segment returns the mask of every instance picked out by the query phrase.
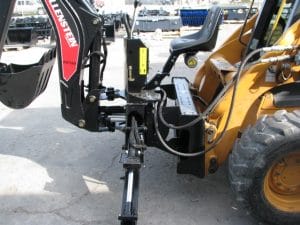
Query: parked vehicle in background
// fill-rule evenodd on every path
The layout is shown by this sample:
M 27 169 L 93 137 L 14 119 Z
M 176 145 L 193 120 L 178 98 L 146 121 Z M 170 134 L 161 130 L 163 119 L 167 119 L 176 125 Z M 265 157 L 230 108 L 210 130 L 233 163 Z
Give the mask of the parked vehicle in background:
M 139 17 L 150 16 L 169 16 L 170 14 L 169 12 L 161 8 L 159 9 L 149 9 L 145 8 L 141 10 L 140 10 L 138 14 Z
M 35 0 L 17 0 L 15 4 L 14 13 L 16 15 L 37 15 L 45 14 L 44 8 L 43 7 L 39 1 Z
M 163 0 L 160 2 L 164 5 L 174 5 L 174 0 Z

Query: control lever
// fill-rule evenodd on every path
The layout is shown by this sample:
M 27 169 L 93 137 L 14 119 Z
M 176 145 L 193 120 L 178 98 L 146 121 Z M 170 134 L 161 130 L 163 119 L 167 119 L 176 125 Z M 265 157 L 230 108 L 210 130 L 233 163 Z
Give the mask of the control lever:
M 142 5 L 142 1 L 136 0 L 134 2 L 134 7 L 135 9 L 140 6 Z
M 136 21 L 136 11 L 137 7 L 141 6 L 141 1 L 137 0 L 135 0 L 134 3 L 134 11 L 132 19 L 133 17 L 133 23 L 131 27 L 130 38 L 130 40 L 133 36 L 133 33 Z

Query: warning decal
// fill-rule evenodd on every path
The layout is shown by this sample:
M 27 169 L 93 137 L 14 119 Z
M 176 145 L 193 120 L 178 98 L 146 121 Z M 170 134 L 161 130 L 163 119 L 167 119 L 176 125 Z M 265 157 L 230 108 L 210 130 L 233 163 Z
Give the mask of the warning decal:
M 148 49 L 146 47 L 143 47 L 139 48 L 139 74 L 145 76 L 147 75 L 148 71 Z

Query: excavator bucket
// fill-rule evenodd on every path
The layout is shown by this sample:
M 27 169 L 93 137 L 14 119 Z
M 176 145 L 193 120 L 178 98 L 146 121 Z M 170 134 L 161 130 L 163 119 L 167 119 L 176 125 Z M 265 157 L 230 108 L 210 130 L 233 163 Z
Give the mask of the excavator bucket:
M 56 48 L 54 47 L 46 52 L 37 63 L 26 65 L 8 64 L 0 63 L 0 101 L 9 107 L 14 108 L 23 108 L 27 106 L 38 96 L 44 91 L 46 87 L 54 64 L 56 53 Z M 10 1 L 1 1 L 0 14 L 3 19 L 0 20 L 0 58 L 7 34 L 9 23 L 12 13 L 14 6 L 15 0 Z
M 24 65 L 10 64 L 11 65 L 0 64 L 0 101 L 7 106 L 13 108 L 23 108 L 27 106 L 38 96 L 44 91 L 48 83 L 51 72 L 54 64 L 56 54 L 56 50 L 54 47 L 44 54 L 38 63 L 28 65 Z

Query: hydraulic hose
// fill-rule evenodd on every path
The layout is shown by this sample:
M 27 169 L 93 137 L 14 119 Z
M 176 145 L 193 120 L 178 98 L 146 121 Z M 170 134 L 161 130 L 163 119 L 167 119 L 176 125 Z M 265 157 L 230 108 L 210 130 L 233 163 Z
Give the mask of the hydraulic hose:
M 158 137 L 163 146 L 169 151 L 174 154 L 179 156 L 188 157 L 193 157 L 205 154 L 210 151 L 218 145 L 223 138 L 225 134 L 232 116 L 233 109 L 237 91 L 238 84 L 242 73 L 247 63 L 254 55 L 272 51 L 283 51 L 294 50 L 299 48 L 299 46 L 295 46 L 289 45 L 291 46 L 280 46 L 264 47 L 253 51 L 249 54 L 245 58 L 239 68 L 236 75 L 233 79 L 234 86 L 229 109 L 228 115 L 223 129 L 221 133 L 217 139 L 210 145 L 208 149 L 201 151 L 193 153 L 186 153 L 180 152 L 174 149 L 168 145 L 162 137 L 159 130 L 157 118 L 157 103 L 154 112 L 154 117 L 155 129 Z M 167 123 L 164 119 L 162 113 L 162 106 L 164 102 L 165 104 L 166 98 L 165 92 L 163 97 L 162 102 L 159 107 L 159 114 L 160 118 L 164 125 L 170 128 L 175 129 L 182 129 L 190 126 L 195 124 L 200 121 L 204 117 L 199 117 L 187 124 L 180 126 L 176 126 L 172 124 Z M 291 56 L 279 56 L 277 57 L 271 57 L 266 59 L 262 59 L 258 61 L 258 63 L 262 62 L 263 63 L 277 62 L 287 60 Z

